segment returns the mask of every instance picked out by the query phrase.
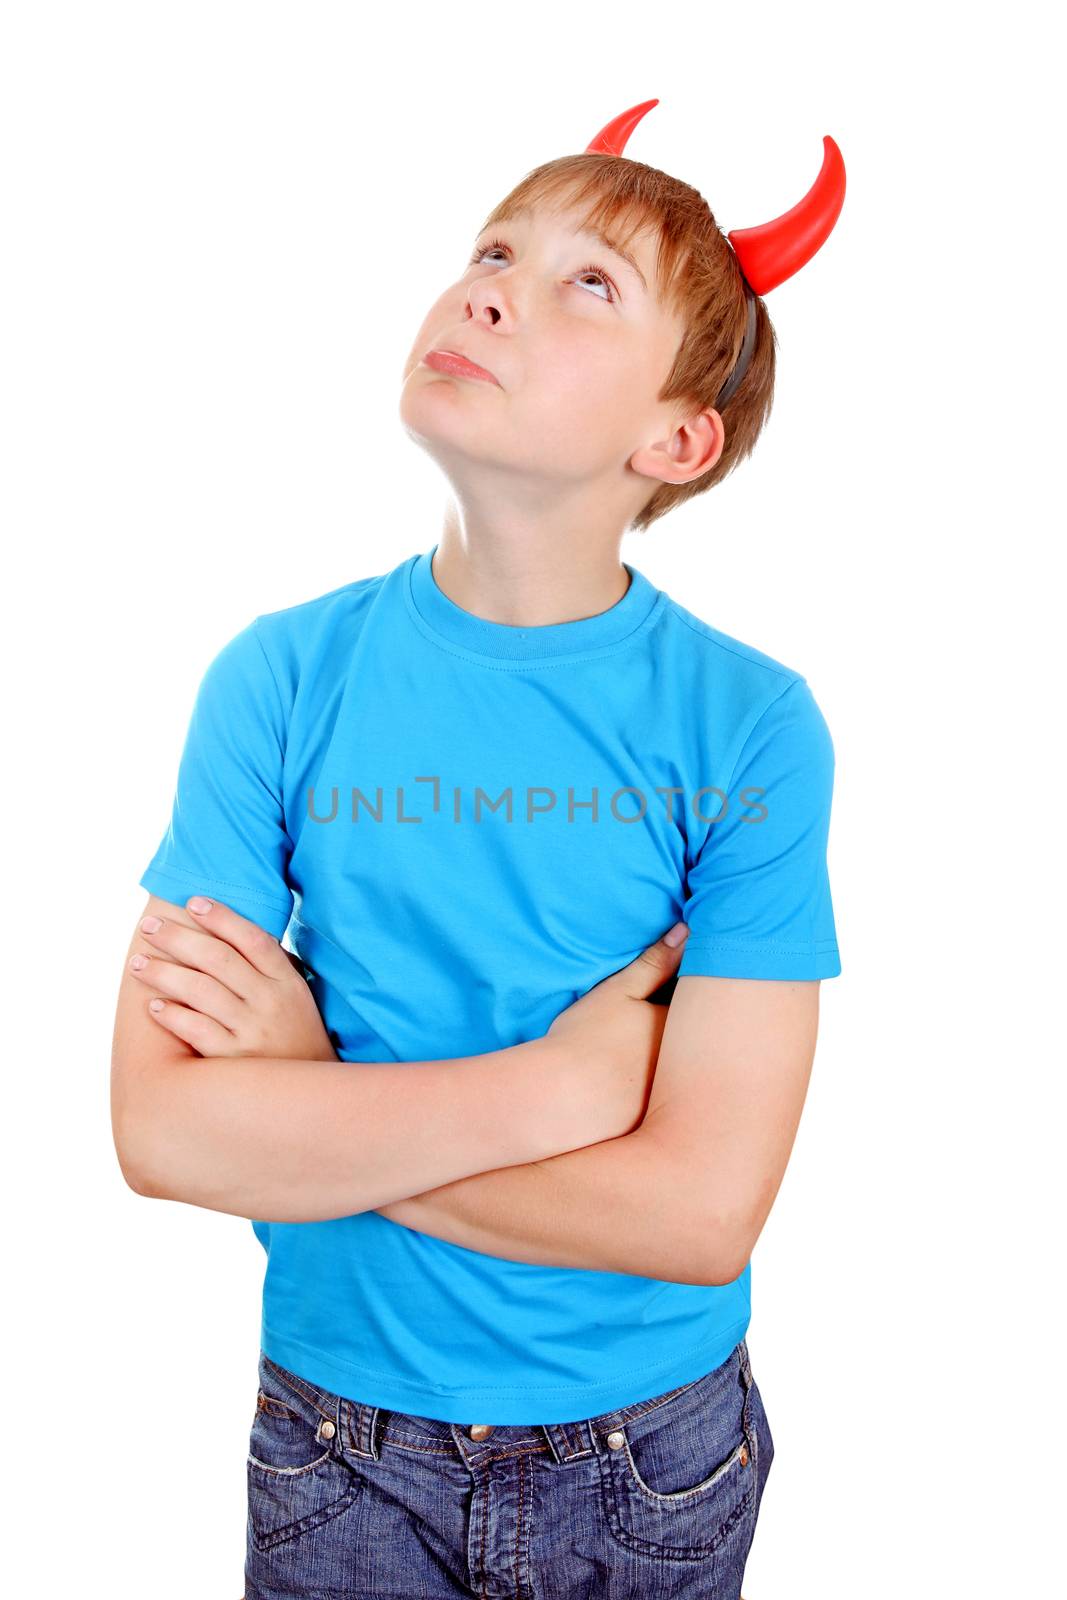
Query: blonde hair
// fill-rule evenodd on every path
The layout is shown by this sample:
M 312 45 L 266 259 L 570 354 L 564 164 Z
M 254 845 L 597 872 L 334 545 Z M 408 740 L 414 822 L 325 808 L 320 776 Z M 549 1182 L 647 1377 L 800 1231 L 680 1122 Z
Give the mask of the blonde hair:
M 581 225 L 611 236 L 624 245 L 642 228 L 659 233 L 655 286 L 662 303 L 681 317 L 685 331 L 672 368 L 657 399 L 662 402 L 680 401 L 691 412 L 711 408 L 734 368 L 746 330 L 747 304 L 739 262 L 704 197 L 692 186 L 628 157 L 585 152 L 548 162 L 530 171 L 488 215 L 482 229 L 540 205 L 549 209 L 584 208 Z M 678 504 L 715 486 L 751 453 L 770 412 L 773 398 L 776 339 L 763 299 L 756 296 L 756 341 L 745 377 L 721 410 L 725 435 L 724 450 L 715 466 L 686 484 L 659 483 L 630 526 L 642 532 Z

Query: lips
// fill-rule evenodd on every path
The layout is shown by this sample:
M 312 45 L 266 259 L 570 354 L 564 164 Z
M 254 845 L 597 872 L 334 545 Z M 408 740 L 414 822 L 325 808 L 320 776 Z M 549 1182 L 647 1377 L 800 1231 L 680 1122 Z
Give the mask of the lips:
M 500 386 L 495 376 L 486 369 L 480 366 L 461 354 L 451 350 L 433 349 L 423 358 L 425 364 L 433 369 L 457 376 L 491 383 Z

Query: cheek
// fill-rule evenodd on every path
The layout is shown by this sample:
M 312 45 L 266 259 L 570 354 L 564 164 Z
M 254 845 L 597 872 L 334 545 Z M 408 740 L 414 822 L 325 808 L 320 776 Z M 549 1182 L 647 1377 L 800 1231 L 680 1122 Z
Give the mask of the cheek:
M 627 421 L 633 406 L 632 374 L 602 350 L 589 349 L 577 360 L 573 344 L 562 357 L 541 360 L 508 414 L 524 447 L 537 459 L 551 460 L 554 477 L 584 476 L 614 462 L 627 453 L 631 429 Z
M 537 390 L 540 404 L 554 433 L 581 423 L 587 438 L 609 435 L 618 429 L 632 409 L 636 394 L 634 370 L 621 358 L 618 348 L 595 338 L 578 343 L 571 341 L 540 366 L 537 375 Z
M 589 404 L 626 380 L 626 371 L 610 341 L 597 337 L 595 329 L 582 327 L 579 319 L 574 319 L 575 323 L 565 329 L 562 337 L 538 342 L 530 352 L 530 376 L 540 397 L 548 403 L 556 403 L 569 409 L 575 405 Z

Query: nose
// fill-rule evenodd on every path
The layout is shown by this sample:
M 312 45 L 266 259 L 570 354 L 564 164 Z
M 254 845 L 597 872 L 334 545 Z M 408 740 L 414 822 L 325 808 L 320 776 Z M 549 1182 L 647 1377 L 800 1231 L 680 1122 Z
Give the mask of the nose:
M 512 315 L 509 298 L 502 285 L 494 277 L 475 280 L 470 286 L 468 298 L 469 308 L 473 319 L 483 320 L 493 326 L 510 319 Z

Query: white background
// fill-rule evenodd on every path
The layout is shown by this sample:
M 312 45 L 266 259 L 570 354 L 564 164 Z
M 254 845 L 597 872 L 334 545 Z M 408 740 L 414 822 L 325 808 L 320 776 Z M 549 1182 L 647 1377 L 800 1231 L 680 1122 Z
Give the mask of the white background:
M 1024 1595 L 1060 1573 L 1061 1278 L 1062 1012 L 1052 997 L 1063 967 L 1061 590 L 1052 581 L 1062 519 L 1062 137 L 1057 60 L 1037 6 L 700 5 L 465 5 L 37 4 L 7 10 L 0 47 L 3 518 L 6 529 L 7 1248 L 4 1395 L 9 1527 L 5 1564 L 32 1563 L 18 1593 L 238 1600 L 243 1584 L 246 1443 L 255 1401 L 262 1252 L 247 1220 L 139 1197 L 124 1186 L 110 1139 L 109 1040 L 122 961 L 145 895 L 136 882 L 165 829 L 184 725 L 207 660 L 252 617 L 390 568 L 438 540 L 448 485 L 398 424 L 399 371 L 428 305 L 458 274 L 483 215 L 533 165 L 583 147 L 617 111 L 658 95 L 626 152 L 696 184 L 726 230 L 777 217 L 809 188 L 829 132 L 844 152 L 849 190 L 838 228 L 810 265 L 767 297 L 779 340 L 776 406 L 756 453 L 725 483 L 624 544 L 623 556 L 700 617 L 805 673 L 832 731 L 838 764 L 829 860 L 844 973 L 823 986 L 819 1056 L 791 1165 L 753 1259 L 752 1356 L 777 1448 L 745 1581 L 745 1600 Z

